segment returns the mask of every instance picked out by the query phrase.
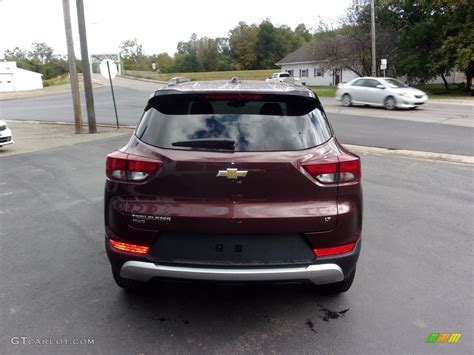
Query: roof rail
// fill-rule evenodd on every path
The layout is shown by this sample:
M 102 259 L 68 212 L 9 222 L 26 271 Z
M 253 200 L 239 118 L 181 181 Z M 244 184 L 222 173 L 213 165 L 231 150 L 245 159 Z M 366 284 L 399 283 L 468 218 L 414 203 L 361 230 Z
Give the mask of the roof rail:
M 229 81 L 230 84 L 239 84 L 241 83 L 241 79 L 240 81 L 239 77 L 235 76 L 237 77 L 232 77 Z
M 171 78 L 168 84 L 170 86 L 186 82 L 190 82 L 191 80 L 190 78 L 184 77 L 174 77 L 172 78 Z

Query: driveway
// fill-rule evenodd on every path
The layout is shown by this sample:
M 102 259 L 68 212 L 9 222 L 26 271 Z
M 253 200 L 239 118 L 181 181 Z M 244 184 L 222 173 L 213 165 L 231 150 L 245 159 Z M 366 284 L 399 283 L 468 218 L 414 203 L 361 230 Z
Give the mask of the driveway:
M 437 353 L 470 354 L 473 348 L 472 261 L 473 208 L 474 192 L 472 166 L 392 157 L 366 155 L 362 159 L 365 208 L 362 252 L 354 286 L 345 294 L 332 298 L 314 292 L 311 287 L 300 285 L 260 286 L 234 286 L 199 284 L 156 284 L 146 293 L 127 293 L 115 286 L 104 250 L 103 209 L 104 155 L 123 145 L 128 139 L 122 136 L 29 153 L 0 158 L 0 303 L 0 354 L 38 353 L 51 354 L 84 353 L 126 354 L 135 353 L 195 353 L 228 354 L 242 353 L 325 354 Z M 430 332 L 462 332 L 459 344 L 426 344 L 425 340 Z M 75 340 L 85 341 L 84 345 L 70 344 Z

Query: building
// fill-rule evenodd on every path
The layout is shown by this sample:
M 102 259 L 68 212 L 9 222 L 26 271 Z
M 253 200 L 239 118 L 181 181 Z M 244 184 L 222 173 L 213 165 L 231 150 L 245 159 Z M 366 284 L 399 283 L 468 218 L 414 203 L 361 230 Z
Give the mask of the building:
M 0 61 L 0 92 L 13 91 L 20 91 L 40 89 L 43 88 L 42 78 L 42 74 L 27 70 L 23 69 L 17 67 L 16 62 L 10 61 Z
M 304 84 L 308 86 L 330 86 L 351 81 L 359 76 L 351 70 L 336 67 L 331 64 L 324 55 L 324 51 L 319 49 L 318 43 L 313 41 L 305 44 L 275 64 L 281 67 L 282 71 L 287 71 L 292 76 L 299 77 Z M 448 84 L 459 83 L 465 81 L 465 74 L 453 70 L 445 74 Z M 439 76 L 429 81 L 429 83 L 443 83 L 443 79 Z M 403 82 L 407 82 L 407 78 L 403 76 L 397 78 Z
M 347 82 L 357 77 L 355 73 L 349 70 L 332 66 L 330 64 L 322 51 L 318 51 L 318 45 L 314 42 L 305 43 L 305 44 L 275 64 L 281 67 L 282 71 L 286 71 L 290 73 L 290 75 L 301 78 L 301 81 L 308 86 L 321 86 L 336 85 L 341 82 Z

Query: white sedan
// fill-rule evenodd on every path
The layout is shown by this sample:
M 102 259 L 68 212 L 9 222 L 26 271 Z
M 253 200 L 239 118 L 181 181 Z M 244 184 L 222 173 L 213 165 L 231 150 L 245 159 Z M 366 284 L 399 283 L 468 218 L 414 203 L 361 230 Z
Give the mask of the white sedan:
M 12 133 L 10 129 L 8 127 L 5 121 L 0 120 L 0 148 L 5 145 L 13 144 L 14 142 L 12 138 Z
M 428 99 L 427 93 L 417 89 L 409 87 L 396 79 L 383 77 L 379 78 L 373 77 L 361 77 L 344 84 L 339 84 L 336 90 L 336 100 L 342 101 L 343 106 L 349 106 L 358 104 L 384 107 L 389 110 L 397 108 L 415 108 L 426 103 Z

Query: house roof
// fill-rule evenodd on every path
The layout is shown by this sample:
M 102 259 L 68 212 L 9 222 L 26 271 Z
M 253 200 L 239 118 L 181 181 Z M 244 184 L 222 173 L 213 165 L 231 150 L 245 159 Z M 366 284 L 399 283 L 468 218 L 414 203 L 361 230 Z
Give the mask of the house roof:
M 301 63 L 315 62 L 319 62 L 328 61 L 319 43 L 315 41 L 306 43 L 276 63 L 276 65 L 290 64 Z

